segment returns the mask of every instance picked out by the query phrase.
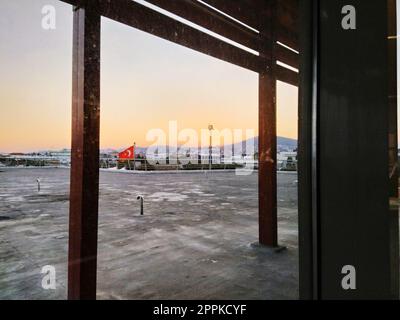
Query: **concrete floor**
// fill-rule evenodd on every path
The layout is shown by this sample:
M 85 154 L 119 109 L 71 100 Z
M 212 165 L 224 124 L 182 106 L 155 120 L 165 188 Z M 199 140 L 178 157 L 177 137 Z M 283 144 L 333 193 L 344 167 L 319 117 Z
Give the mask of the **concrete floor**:
M 279 236 L 281 245 L 287 246 L 288 250 L 278 254 L 263 248 L 250 246 L 257 241 L 258 230 L 257 211 L 257 173 L 247 176 L 238 176 L 233 172 L 193 173 L 119 173 L 101 171 L 100 191 L 99 244 L 98 275 L 98 299 L 298 299 L 297 204 L 297 175 L 288 173 L 278 174 Z M 0 175 L 0 299 L 66 299 L 69 169 L 40 169 L 14 168 L 1 170 Z M 41 268 L 46 265 L 56 266 L 57 290 L 44 290 L 41 286 L 42 277 Z M 139 194 L 145 196 L 145 216 L 139 216 L 139 204 L 135 197 Z M 41 178 L 42 190 L 37 193 L 36 178 Z

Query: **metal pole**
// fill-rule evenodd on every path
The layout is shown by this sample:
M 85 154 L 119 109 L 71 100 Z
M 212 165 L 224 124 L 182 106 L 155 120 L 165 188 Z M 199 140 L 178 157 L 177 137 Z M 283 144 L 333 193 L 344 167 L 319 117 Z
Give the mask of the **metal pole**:
M 137 195 L 137 200 L 140 200 L 140 215 L 142 215 L 143 217 L 144 213 L 144 197 L 139 195 L 138 197 Z
M 209 170 L 212 170 L 212 139 L 211 132 L 210 130 L 210 135 L 209 150 Z
M 269 19 L 265 17 L 265 24 L 262 29 L 261 35 L 263 40 L 263 48 L 260 53 L 268 61 L 259 75 L 259 168 L 258 172 L 259 178 L 259 240 L 260 244 L 271 247 L 278 247 L 277 204 L 277 174 L 276 161 L 277 139 L 276 116 L 276 59 L 274 51 L 276 20 L 276 0 L 272 0 L 266 4 L 270 8 L 271 16 Z
M 214 130 L 213 125 L 209 125 L 208 128 L 210 133 L 209 142 L 209 169 L 211 172 L 212 168 L 212 130 Z
M 232 152 L 230 153 L 232 153 L 231 157 L 232 161 L 232 164 L 234 164 L 234 139 L 232 139 Z
M 135 141 L 133 145 L 134 147 L 134 151 L 133 149 L 134 153 L 133 151 L 134 155 L 133 153 L 134 161 L 134 169 L 133 169 L 135 172 L 136 168 L 136 143 Z
M 69 236 L 68 277 L 68 298 L 73 300 L 82 299 L 96 299 L 97 265 L 98 208 L 99 180 L 99 144 L 100 110 L 100 37 L 101 20 L 100 16 L 96 10 L 97 6 L 94 4 L 87 8 L 74 8 L 73 21 L 73 75 L 72 126 L 71 174 L 70 197 Z

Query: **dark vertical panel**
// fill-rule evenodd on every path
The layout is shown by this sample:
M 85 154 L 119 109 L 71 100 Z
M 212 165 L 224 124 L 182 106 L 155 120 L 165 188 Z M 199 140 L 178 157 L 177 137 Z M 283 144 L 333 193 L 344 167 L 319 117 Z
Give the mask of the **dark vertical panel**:
M 398 257 L 399 247 L 399 238 L 398 189 L 398 153 L 397 108 L 397 27 L 396 0 L 388 0 L 388 44 L 389 48 L 388 57 L 389 79 L 389 138 L 389 167 L 390 189 L 390 215 L 391 219 L 390 224 L 391 257 L 392 293 L 395 298 L 397 296 L 399 289 L 399 261 Z
M 69 239 L 68 290 L 68 299 L 96 299 L 97 240 L 98 220 L 99 157 L 100 85 L 100 17 L 93 8 L 85 9 L 75 8 L 74 12 L 73 51 L 73 83 L 72 116 L 72 137 L 71 168 Z
M 393 274 L 392 261 L 398 261 L 398 252 L 393 251 L 393 222 L 389 206 L 391 185 L 388 173 L 389 155 L 389 89 L 388 80 L 390 72 L 388 60 L 388 12 L 387 1 L 377 0 L 362 0 L 342 1 L 320 0 L 319 77 L 318 135 L 319 141 L 319 201 L 321 272 L 321 299 L 380 299 L 397 297 L 399 293 L 393 290 Z M 342 275 L 341 270 L 344 265 L 353 265 L 356 269 L 357 290 L 344 290 L 341 286 Z M 357 13 L 357 30 L 344 30 L 341 25 L 343 16 L 341 12 L 344 5 L 354 5 Z
M 300 79 L 299 88 L 298 146 L 298 196 L 299 228 L 299 287 L 300 299 L 313 299 L 313 229 L 312 206 L 312 152 L 312 100 L 313 72 L 313 33 L 316 29 L 313 22 L 312 0 L 300 0 L 299 6 L 300 46 L 300 64 L 299 75 Z
M 311 187 L 312 196 L 311 201 L 312 215 L 312 250 L 313 258 L 312 265 L 313 275 L 312 279 L 313 299 L 321 299 L 321 248 L 320 203 L 320 183 L 319 179 L 320 173 L 320 122 L 318 106 L 320 91 L 320 53 L 319 46 L 315 45 L 312 49 L 312 90 L 311 98 L 312 104 L 311 108 L 312 112 L 311 121 L 311 139 L 310 143 L 311 147 L 311 162 L 312 168 L 311 173 L 312 189 Z M 314 44 L 319 43 L 320 37 L 320 17 L 319 19 L 320 4 L 319 0 L 317 1 L 313 1 L 312 8 L 312 40 Z
M 276 157 L 277 145 L 276 112 L 276 69 L 274 49 L 275 29 L 275 25 L 276 1 L 270 1 L 269 4 L 274 13 L 268 20 L 265 16 L 262 23 L 263 26 L 261 34 L 264 43 L 260 51 L 260 55 L 266 58 L 268 65 L 260 72 L 259 79 L 259 240 L 260 244 L 275 247 L 278 245 L 277 234 L 277 178 L 276 167 L 277 155 Z

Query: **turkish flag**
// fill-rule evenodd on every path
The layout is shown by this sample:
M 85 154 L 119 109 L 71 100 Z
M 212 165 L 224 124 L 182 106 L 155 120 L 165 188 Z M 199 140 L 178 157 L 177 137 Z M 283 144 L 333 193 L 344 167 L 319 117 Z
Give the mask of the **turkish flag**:
M 134 146 L 132 146 L 119 153 L 118 156 L 119 160 L 133 160 L 134 158 Z

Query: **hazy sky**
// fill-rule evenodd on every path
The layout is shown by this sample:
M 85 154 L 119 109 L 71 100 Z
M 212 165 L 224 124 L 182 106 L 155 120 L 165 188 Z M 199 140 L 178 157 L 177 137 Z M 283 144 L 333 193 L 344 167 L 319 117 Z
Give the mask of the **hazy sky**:
M 258 77 L 255 73 L 177 45 L 115 22 L 102 19 L 101 148 L 129 146 L 134 140 L 140 145 L 147 145 L 145 138 L 147 131 L 153 128 L 167 129 L 168 121 L 177 119 L 179 129 L 190 128 L 197 130 L 206 128 L 210 122 L 218 129 L 258 129 L 257 103 L 258 99 Z M 72 7 L 57 0 L 0 0 L 0 71 L 0 152 L 54 149 L 70 146 L 72 54 Z M 279 82 L 278 87 L 278 135 L 297 138 L 297 88 Z M 42 8 L 46 4 L 54 5 L 57 10 L 56 30 L 47 31 L 41 28 Z

